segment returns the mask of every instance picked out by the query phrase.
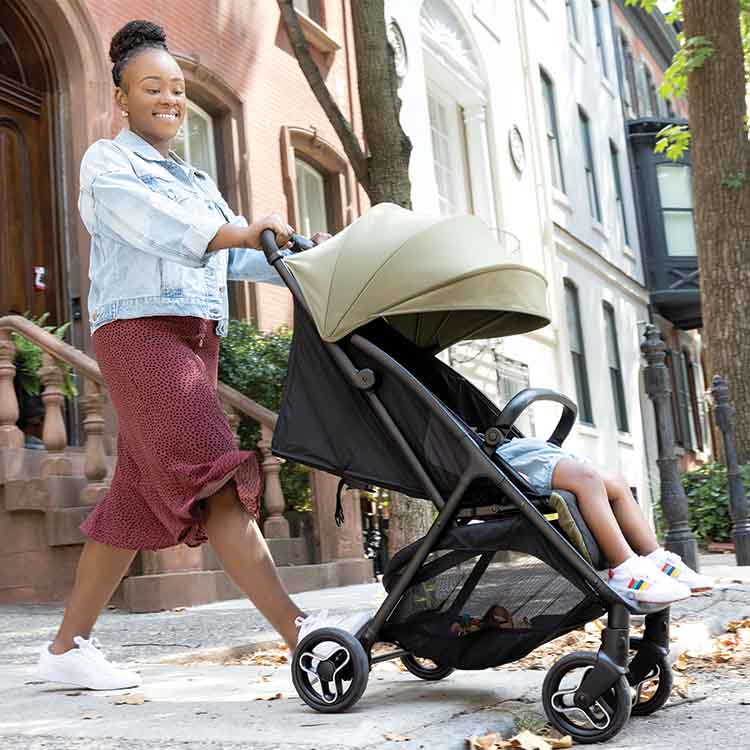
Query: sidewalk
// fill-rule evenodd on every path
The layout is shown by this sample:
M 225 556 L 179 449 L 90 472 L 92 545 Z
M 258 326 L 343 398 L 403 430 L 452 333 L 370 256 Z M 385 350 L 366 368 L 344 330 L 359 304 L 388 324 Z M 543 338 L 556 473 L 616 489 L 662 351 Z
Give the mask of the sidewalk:
M 110 610 L 103 615 L 95 631 L 110 657 L 138 668 L 145 680 L 142 689 L 108 693 L 72 690 L 36 681 L 33 668 L 40 643 L 51 638 L 62 614 L 59 607 L 0 607 L 0 746 L 3 750 L 144 748 L 292 750 L 360 748 L 405 750 L 462 748 L 468 735 L 512 729 L 517 718 L 538 707 L 544 670 L 457 672 L 441 683 L 424 683 L 386 663 L 374 669 L 365 696 L 351 713 L 335 715 L 320 715 L 306 708 L 294 692 L 288 666 L 231 666 L 220 663 L 229 655 L 245 654 L 279 640 L 247 601 L 239 600 L 146 615 Z M 612 750 L 683 745 L 737 748 L 738 729 L 750 734 L 750 693 L 747 680 L 725 679 L 700 703 L 668 708 L 648 719 L 632 720 L 620 736 L 606 746 Z M 719 632 L 729 620 L 750 617 L 750 568 L 735 568 L 732 556 L 713 555 L 702 558 L 702 569 L 722 582 L 712 597 L 695 597 L 672 608 L 676 622 L 702 622 L 709 631 Z M 375 607 L 383 596 L 381 585 L 375 584 L 295 594 L 294 598 L 305 611 L 325 609 L 336 612 Z M 140 705 L 116 705 L 125 693 L 139 693 L 148 700 Z M 412 738 L 398 742 L 386 739 L 386 735 Z M 267 700 L 280 693 L 283 698 Z

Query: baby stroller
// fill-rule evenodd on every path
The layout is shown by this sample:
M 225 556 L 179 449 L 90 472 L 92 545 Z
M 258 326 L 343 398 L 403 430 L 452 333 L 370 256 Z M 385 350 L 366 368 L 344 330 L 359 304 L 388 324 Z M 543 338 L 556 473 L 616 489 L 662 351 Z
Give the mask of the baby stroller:
M 562 405 L 562 415 L 549 441 L 560 446 L 574 425 L 577 408 L 567 397 L 547 389 L 525 389 L 501 410 L 435 354 L 459 341 L 507 336 L 532 331 L 548 324 L 545 277 L 509 257 L 480 219 L 469 216 L 440 219 L 421 216 L 389 204 L 379 204 L 332 239 L 312 249 L 297 237 L 296 248 L 307 252 L 283 257 L 270 230 L 262 234 L 263 250 L 295 297 L 295 326 L 287 380 L 271 450 L 278 456 L 340 476 L 350 487 L 379 486 L 434 502 L 437 514 L 426 536 L 397 552 L 382 577 L 387 596 L 373 618 L 355 636 L 338 629 L 316 630 L 298 644 L 291 666 L 296 691 L 309 707 L 324 713 L 347 710 L 363 696 L 373 663 L 398 658 L 415 677 L 438 681 L 457 669 L 485 669 L 518 660 L 542 644 L 607 614 L 599 651 L 569 653 L 550 668 L 543 683 L 543 703 L 551 724 L 580 743 L 600 742 L 617 734 L 632 714 L 650 714 L 667 702 L 672 676 L 667 662 L 669 609 L 640 607 L 619 597 L 596 572 L 607 566 L 570 493 L 541 497 L 495 451 L 502 441 L 520 436 L 514 424 L 528 405 L 545 399 Z M 630 613 L 645 614 L 644 637 L 630 638 Z M 392 652 L 373 655 L 375 643 L 393 644 Z

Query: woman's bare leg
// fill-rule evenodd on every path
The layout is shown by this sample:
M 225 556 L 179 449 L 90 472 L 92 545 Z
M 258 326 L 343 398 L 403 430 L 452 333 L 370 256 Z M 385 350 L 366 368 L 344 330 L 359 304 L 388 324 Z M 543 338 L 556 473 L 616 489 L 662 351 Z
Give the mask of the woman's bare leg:
M 249 515 L 238 499 L 235 483 L 231 480 L 222 489 L 207 500 L 208 509 L 204 523 L 211 543 L 228 574 L 239 588 L 243 591 L 292 649 L 296 646 L 298 629 L 294 622 L 296 617 L 305 615 L 293 602 L 284 588 L 267 545 L 255 521 Z
M 77 568 L 74 587 L 58 632 L 50 648 L 52 654 L 61 654 L 76 647 L 73 641 L 74 636 L 81 636 L 88 639 L 99 615 L 127 571 L 137 551 L 119 548 L 89 540 L 84 546 Z
M 553 473 L 551 486 L 555 489 L 565 490 L 575 494 L 583 517 L 610 565 L 616 567 L 635 554 L 624 536 L 609 500 L 604 481 L 594 469 L 573 459 L 564 458 L 557 462 Z
M 615 516 L 624 536 L 632 548 L 638 555 L 645 556 L 656 550 L 659 546 L 655 535 L 649 525 L 631 491 L 627 481 L 620 477 L 612 476 L 602 473 L 602 479 Z

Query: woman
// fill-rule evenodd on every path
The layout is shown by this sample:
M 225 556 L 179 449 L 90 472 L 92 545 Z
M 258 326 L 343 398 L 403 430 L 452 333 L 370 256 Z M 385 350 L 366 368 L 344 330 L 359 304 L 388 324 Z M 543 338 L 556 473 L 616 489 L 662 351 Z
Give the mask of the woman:
M 111 664 L 90 638 L 95 622 L 139 550 L 164 548 L 183 542 L 193 547 L 209 540 L 229 575 L 291 647 L 319 627 L 340 627 L 355 633 L 367 620 L 366 612 L 347 617 L 305 616 L 285 592 L 257 523 L 262 481 L 255 453 L 238 450 L 216 394 L 219 341 L 228 329 L 227 279 L 272 280 L 275 274 L 258 250 L 262 230 L 273 229 L 279 247 L 286 246 L 293 231 L 276 213 L 249 224 L 233 214 L 210 177 L 179 159 L 169 148 L 186 114 L 185 82 L 179 66 L 168 51 L 163 29 L 146 21 L 132 21 L 115 34 L 110 45 L 116 101 L 129 126 L 113 140 L 100 140 L 89 148 L 81 164 L 80 214 L 91 236 L 89 311 L 94 349 L 119 419 L 117 464 L 110 489 L 81 527 L 88 538 L 81 556 L 71 597 L 55 640 L 41 648 L 38 669 L 42 678 L 86 688 L 106 690 L 138 686 L 141 676 Z

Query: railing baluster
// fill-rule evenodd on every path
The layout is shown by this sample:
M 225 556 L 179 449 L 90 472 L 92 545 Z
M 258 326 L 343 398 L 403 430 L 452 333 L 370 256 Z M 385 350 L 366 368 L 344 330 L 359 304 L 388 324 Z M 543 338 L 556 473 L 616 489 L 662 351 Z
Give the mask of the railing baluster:
M 105 396 L 100 385 L 92 380 L 87 379 L 85 385 L 85 395 L 79 400 L 84 414 L 83 429 L 86 437 L 84 470 L 87 481 L 87 485 L 81 494 L 84 504 L 92 505 L 97 503 L 109 488 L 109 483 L 106 479 L 107 473 L 106 453 L 104 446 L 104 439 L 105 421 L 103 417 L 103 408 L 105 400 Z
M 274 456 L 271 452 L 271 443 L 274 431 L 264 425 L 260 425 L 262 436 L 258 446 L 263 456 L 262 467 L 265 485 L 264 493 L 265 509 L 268 516 L 263 525 L 264 535 L 268 538 L 290 538 L 290 532 L 289 523 L 283 515 L 285 508 L 285 502 L 279 476 L 280 467 L 284 460 Z
M 23 432 L 18 428 L 17 423 L 19 416 L 19 408 L 14 385 L 14 380 L 16 369 L 14 364 L 15 354 L 15 345 L 11 339 L 9 331 L 0 329 L 0 448 L 22 448 L 24 444 Z
M 43 479 L 51 475 L 61 475 L 68 476 L 72 475 L 72 461 L 64 455 L 67 444 L 67 437 L 65 424 L 63 416 L 63 407 L 65 398 L 62 390 L 63 380 L 63 373 L 59 366 L 50 354 L 43 352 L 43 365 L 39 371 L 40 378 L 44 386 L 42 397 L 45 409 L 43 432 L 43 441 L 48 454 L 41 462 L 40 472 Z

